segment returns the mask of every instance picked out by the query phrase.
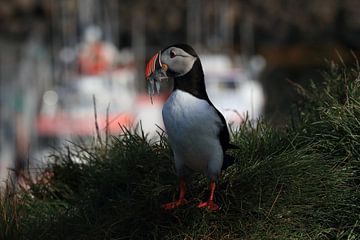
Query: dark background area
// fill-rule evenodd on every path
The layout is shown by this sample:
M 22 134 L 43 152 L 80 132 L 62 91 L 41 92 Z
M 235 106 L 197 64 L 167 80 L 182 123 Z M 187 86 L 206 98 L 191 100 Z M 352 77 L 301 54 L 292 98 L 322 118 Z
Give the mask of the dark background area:
M 289 102 L 288 98 L 293 95 L 286 79 L 305 84 L 310 79 L 318 79 L 323 68 L 326 64 L 326 60 L 338 60 L 337 52 L 347 62 L 355 62 L 350 51 L 358 52 L 360 45 L 360 2 L 355 0 L 306 0 L 302 1 L 290 0 L 218 1 L 214 0 L 206 1 L 197 0 L 193 1 L 116 1 L 112 0 L 96 1 L 73 1 L 21 0 L 7 1 L 3 0 L 0 6 L 0 41 L 7 46 L 9 42 L 15 51 L 2 47 L 1 56 L 3 68 L 10 68 L 9 73 L 4 70 L 1 79 L 1 86 L 7 85 L 11 81 L 18 81 L 8 77 L 16 66 L 11 61 L 17 62 L 21 57 L 17 46 L 23 45 L 32 33 L 41 32 L 43 44 L 52 51 L 51 61 L 56 62 L 56 52 L 60 47 L 77 44 L 86 25 L 97 23 L 105 29 L 104 36 L 119 48 L 132 48 L 137 54 L 138 61 L 144 61 L 154 49 L 176 42 L 187 42 L 202 50 L 221 53 L 250 55 L 259 54 L 266 58 L 267 68 L 261 79 L 265 87 L 268 101 L 266 111 L 268 117 L 277 121 Z M 61 81 L 60 70 L 55 69 L 50 82 Z M 78 14 L 84 7 L 95 8 L 89 9 L 82 14 Z

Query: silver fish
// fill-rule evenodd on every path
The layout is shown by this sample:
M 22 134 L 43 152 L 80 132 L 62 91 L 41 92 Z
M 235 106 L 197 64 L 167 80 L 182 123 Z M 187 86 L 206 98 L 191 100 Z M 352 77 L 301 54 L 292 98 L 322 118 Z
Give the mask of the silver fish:
M 169 79 L 168 78 L 164 69 L 161 68 L 161 69 L 156 70 L 153 74 L 152 73 L 148 79 L 147 83 L 147 87 L 148 93 L 150 95 L 151 103 L 153 104 L 152 96 L 153 96 L 156 94 L 160 95 L 160 85 L 161 81 L 165 80 Z

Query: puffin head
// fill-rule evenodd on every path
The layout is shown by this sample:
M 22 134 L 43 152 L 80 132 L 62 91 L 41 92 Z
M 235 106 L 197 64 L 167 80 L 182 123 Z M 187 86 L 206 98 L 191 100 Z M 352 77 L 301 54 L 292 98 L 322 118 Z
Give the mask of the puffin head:
M 157 53 L 151 58 L 147 64 L 145 75 L 148 80 L 154 73 L 156 75 L 157 72 L 161 71 L 166 74 L 167 77 L 174 77 L 174 78 L 178 77 L 183 76 L 188 73 L 192 69 L 195 62 L 198 58 L 198 56 L 192 47 L 186 44 L 176 44 L 167 47 Z
M 159 82 L 163 79 L 171 77 L 174 78 L 174 89 L 178 89 L 186 91 L 192 94 L 203 98 L 207 98 L 204 81 L 204 76 L 200 60 L 197 54 L 193 48 L 186 44 L 173 44 L 159 51 L 151 58 L 147 64 L 145 74 L 148 84 L 149 95 L 153 95 L 156 89 L 159 93 L 160 86 Z

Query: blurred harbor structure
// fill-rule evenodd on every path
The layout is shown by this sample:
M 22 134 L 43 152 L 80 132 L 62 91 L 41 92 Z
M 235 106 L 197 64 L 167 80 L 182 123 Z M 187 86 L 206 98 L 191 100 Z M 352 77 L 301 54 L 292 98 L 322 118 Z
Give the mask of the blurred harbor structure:
M 243 112 L 247 111 L 250 118 L 255 119 L 262 113 L 274 123 L 280 123 L 295 93 L 287 83 L 287 79 L 304 84 L 311 78 L 316 79 L 319 75 L 319 70 L 325 63 L 324 59 L 337 59 L 337 51 L 345 62 L 353 61 L 351 51 L 358 53 L 360 46 L 360 2 L 356 0 L 306 0 L 302 1 L 260 0 L 249 1 L 235 0 L 178 0 L 170 1 L 156 0 L 152 1 L 136 0 L 132 1 L 114 0 L 0 0 L 0 178 L 6 177 L 8 168 L 14 169 L 17 176 L 29 166 L 36 166 L 52 146 L 58 146 L 78 135 L 95 137 L 93 98 L 95 94 L 98 118 L 101 130 L 108 129 L 113 134 L 120 132 L 117 122 L 132 125 L 141 120 L 146 131 L 157 131 L 152 122 L 161 122 L 160 112 L 162 103 L 166 97 L 168 86 L 163 86 L 163 95 L 158 97 L 152 106 L 146 94 L 143 74 L 145 61 L 153 52 L 175 42 L 187 42 L 195 47 L 202 57 L 209 82 L 207 88 L 214 101 L 229 119 L 244 116 Z M 107 117 L 112 125 L 107 129 Z M 246 86 L 252 89 L 244 93 Z M 216 67 L 227 65 L 215 71 Z M 238 107 L 238 114 L 233 114 Z

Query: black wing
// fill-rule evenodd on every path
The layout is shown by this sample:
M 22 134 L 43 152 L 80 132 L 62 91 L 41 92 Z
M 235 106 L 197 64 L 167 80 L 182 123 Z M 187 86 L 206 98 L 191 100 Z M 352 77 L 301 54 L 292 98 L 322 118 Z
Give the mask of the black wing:
M 221 128 L 220 129 L 219 136 L 220 142 L 224 152 L 229 148 L 230 142 L 229 144 L 230 140 L 229 132 L 228 130 L 226 121 L 224 117 L 220 112 L 219 110 L 218 110 L 213 106 L 215 109 L 217 113 L 221 120 L 222 124 Z
M 230 140 L 229 132 L 228 130 L 226 121 L 224 117 L 210 102 L 211 105 L 213 106 L 221 120 L 222 124 L 219 134 L 220 143 L 222 147 L 224 155 L 222 169 L 223 170 L 235 163 L 235 158 L 227 154 L 226 155 L 226 150 L 229 149 L 238 149 L 238 147 L 234 145 L 229 142 Z
M 238 148 L 238 147 L 230 143 L 230 137 L 229 132 L 227 127 L 227 123 L 224 117 L 220 111 L 215 107 L 209 99 L 207 99 L 208 103 L 214 108 L 218 115 L 221 120 L 222 125 L 220 126 L 220 130 L 219 135 L 220 143 L 224 152 L 224 154 L 227 149 L 234 149 Z

